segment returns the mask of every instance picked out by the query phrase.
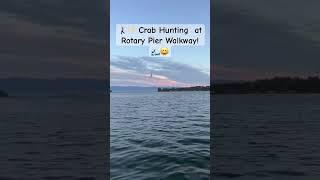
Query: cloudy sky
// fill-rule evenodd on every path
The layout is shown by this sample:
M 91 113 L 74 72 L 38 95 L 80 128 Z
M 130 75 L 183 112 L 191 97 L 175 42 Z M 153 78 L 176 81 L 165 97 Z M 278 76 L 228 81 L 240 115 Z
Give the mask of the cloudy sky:
M 297 0 L 221 0 L 215 2 L 215 38 L 215 56 L 214 71 L 215 79 L 224 80 L 251 80 L 276 76 L 305 76 L 314 75 L 319 72 L 320 62 L 320 11 L 318 11 L 320 5 L 320 1 L 316 0 L 309 0 L 305 1 Z
M 146 57 L 148 53 L 148 47 L 117 47 L 115 42 L 116 24 L 205 24 L 206 32 L 210 32 L 210 0 L 191 1 L 175 0 L 162 0 L 161 3 L 157 1 L 143 0 L 111 0 L 111 38 L 110 46 L 111 48 L 111 86 L 175 86 L 208 85 L 210 81 L 209 77 L 210 69 L 210 42 L 209 44 L 210 33 L 206 33 L 206 42 L 205 46 L 193 47 L 172 47 L 173 54 L 171 58 L 162 58 L 164 59 Z M 149 77 L 152 71 L 152 78 Z
M 42 78 L 88 78 L 105 79 L 106 60 L 104 52 L 106 46 L 104 41 L 105 37 L 105 0 L 78 0 L 0 0 L 0 78 L 15 77 Z M 215 24 L 210 26 L 215 29 L 215 60 L 214 67 L 216 79 L 230 80 L 263 78 L 278 75 L 312 75 L 319 71 L 320 63 L 320 10 L 320 1 L 316 0 L 267 0 L 215 0 Z M 122 23 L 137 22 L 149 22 L 154 20 L 143 15 L 152 13 L 157 15 L 159 23 L 182 21 L 188 23 L 199 23 L 198 15 L 206 17 L 208 6 L 202 7 L 201 1 L 187 0 L 171 0 L 166 3 L 156 1 L 144 0 L 152 3 L 152 7 L 148 8 L 130 3 L 128 8 L 123 8 L 118 11 L 111 11 L 111 15 Z M 207 56 L 207 49 L 195 48 L 191 50 L 187 48 L 176 49 L 176 56 L 170 60 L 170 67 L 180 66 L 203 75 L 208 71 L 207 63 L 191 64 Z M 134 53 L 127 49 L 118 50 L 114 49 L 112 59 L 127 62 L 131 56 L 143 62 L 157 64 L 152 66 L 168 66 L 157 61 L 152 62 L 147 58 L 139 58 L 140 54 L 144 54 L 144 49 L 134 49 Z M 184 78 L 189 81 L 182 81 L 172 74 L 167 74 L 158 68 L 156 75 L 162 81 L 167 78 L 169 83 L 175 81 L 182 84 L 195 83 Z M 136 72 L 128 67 L 124 73 L 133 73 L 140 77 L 150 69 L 146 68 L 144 72 Z M 125 67 L 112 63 L 113 69 L 119 76 L 119 71 L 123 71 Z M 132 7 L 141 8 L 141 12 L 134 16 L 124 15 L 133 11 Z M 180 9 L 175 16 L 168 16 L 176 9 Z M 199 75 L 197 82 L 201 83 L 205 78 Z M 158 9 L 165 9 L 165 15 L 160 17 L 163 13 Z M 185 7 L 185 11 L 181 12 L 181 7 Z M 184 76 L 188 76 L 188 72 L 184 72 Z M 142 77 L 140 83 L 145 82 Z M 196 5 L 189 6 L 197 1 Z
M 105 1 L 77 0 L 56 0 L 52 1 L 40 0 L 2 0 L 0 3 L 0 70 L 0 78 L 16 77 L 31 78 L 84 78 L 105 79 L 105 67 L 106 61 L 104 51 L 105 53 Z
M 116 56 L 115 56 L 114 55 L 111 67 L 111 80 L 110 78 L 111 85 L 118 86 L 158 86 L 156 87 L 165 86 L 185 86 L 202 85 L 209 84 L 210 81 L 209 76 L 206 72 L 202 72 L 201 69 L 186 64 L 180 63 L 176 61 L 170 60 L 165 60 L 161 58 L 143 57 Z M 152 71 L 152 78 L 150 75 Z

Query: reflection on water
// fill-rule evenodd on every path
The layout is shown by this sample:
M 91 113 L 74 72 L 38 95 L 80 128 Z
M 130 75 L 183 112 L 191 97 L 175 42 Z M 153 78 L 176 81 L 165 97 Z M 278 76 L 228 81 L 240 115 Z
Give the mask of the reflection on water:
M 208 179 L 209 175 L 209 162 L 210 154 L 209 150 L 210 140 L 209 133 L 210 127 L 209 116 L 210 108 L 208 92 L 172 92 L 164 93 L 151 92 L 149 93 L 111 93 L 111 178 L 114 180 L 120 180 L 135 179 L 139 180 L 152 179 L 190 179 L 195 180 Z

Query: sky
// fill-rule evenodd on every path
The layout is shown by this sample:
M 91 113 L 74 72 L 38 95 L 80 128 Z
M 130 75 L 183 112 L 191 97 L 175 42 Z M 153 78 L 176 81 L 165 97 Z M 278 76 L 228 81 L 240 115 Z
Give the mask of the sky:
M 50 79 L 54 78 L 105 79 L 107 66 L 105 48 L 109 48 L 109 43 L 105 43 L 106 29 L 106 6 L 104 0 L 56 0 L 52 1 L 38 0 L 0 0 L 0 79 L 13 77 Z M 214 63 L 211 68 L 214 72 L 215 80 L 250 80 L 278 75 L 301 76 L 313 75 L 320 70 L 320 21 L 319 0 L 266 0 L 215 0 L 215 24 L 211 26 L 215 31 L 214 54 Z M 159 23 L 175 22 L 190 23 L 200 23 L 197 21 L 208 19 L 207 10 L 209 6 L 194 0 L 168 0 L 164 1 L 138 0 L 127 0 L 129 4 L 117 11 L 111 10 L 111 17 L 122 23 L 128 23 L 134 20 L 134 23 L 154 21 L 151 17 L 144 14 L 155 14 Z M 187 47 L 175 49 L 175 55 L 171 60 L 165 61 L 170 67 L 179 66 L 185 77 L 191 72 L 198 73 L 209 69 L 204 61 L 208 47 L 189 49 Z M 129 57 L 137 59 L 131 61 L 159 68 L 156 60 L 140 57 L 144 55 L 145 49 L 126 48 L 118 49 L 111 47 L 113 57 L 127 62 Z M 159 78 L 177 81 L 175 74 L 168 76 L 168 72 L 158 73 Z M 134 4 L 139 2 L 153 3 L 151 8 L 144 5 L 138 6 Z M 189 84 L 194 81 L 201 82 L 206 79 L 202 77 L 197 80 L 179 82 L 183 84 Z M 115 70 L 120 71 L 126 66 L 122 65 Z M 141 12 L 135 11 L 133 7 L 141 8 Z M 121 16 L 131 12 L 137 15 Z M 113 3 L 121 3 L 120 0 L 112 0 Z M 128 73 L 137 73 L 129 69 Z M 138 72 L 135 76 L 140 76 L 143 74 Z M 117 22 L 112 21 L 112 26 Z M 181 12 L 184 7 L 185 12 Z
M 298 76 L 302 77 L 318 75 L 320 64 L 320 11 L 318 10 L 320 6 L 320 1 L 316 0 L 303 1 L 299 0 L 243 0 L 239 1 L 235 0 L 219 0 L 215 2 L 215 38 L 214 73 L 215 80 L 251 80 L 269 78 L 276 76 Z
M 0 5 L 0 79 L 9 78 L 18 78 L 53 79 L 57 78 L 82 79 L 106 79 L 106 62 L 105 50 L 106 46 L 105 39 L 106 8 L 105 1 L 77 0 L 70 0 L 66 1 L 62 0 L 47 1 L 43 0 L 1 0 Z
M 187 0 L 164 0 L 160 1 L 144 0 L 111 0 L 111 7 L 110 45 L 111 57 L 111 86 L 180 86 L 209 85 L 210 63 L 210 0 L 204 0 L 197 1 Z M 173 47 L 172 52 L 173 54 L 171 58 L 152 58 L 148 57 L 148 47 L 119 47 L 115 45 L 116 24 L 205 24 L 206 38 L 205 46 L 193 47 Z M 150 79 L 150 72 L 154 73 Z

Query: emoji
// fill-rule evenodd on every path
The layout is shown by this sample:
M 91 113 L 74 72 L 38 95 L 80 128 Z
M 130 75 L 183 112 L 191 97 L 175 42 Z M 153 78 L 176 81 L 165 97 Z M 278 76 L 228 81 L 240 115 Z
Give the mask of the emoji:
M 169 54 L 169 49 L 167 48 L 161 48 L 160 51 L 161 55 L 165 56 Z
M 135 27 L 134 26 L 130 26 L 128 31 L 131 33 L 134 33 L 135 31 Z

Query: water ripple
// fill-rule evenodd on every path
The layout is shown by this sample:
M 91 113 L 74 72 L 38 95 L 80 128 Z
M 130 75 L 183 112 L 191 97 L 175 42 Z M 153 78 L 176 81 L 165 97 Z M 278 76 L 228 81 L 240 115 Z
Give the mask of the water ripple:
M 113 180 L 124 180 L 131 179 L 148 180 L 153 179 L 176 180 L 180 179 L 189 180 L 195 180 L 208 179 L 209 175 L 209 158 L 210 154 L 209 149 L 210 142 L 209 131 L 209 93 L 205 92 L 176 92 L 171 93 L 152 93 L 140 94 L 136 93 L 130 94 L 113 93 L 111 99 L 111 176 Z

